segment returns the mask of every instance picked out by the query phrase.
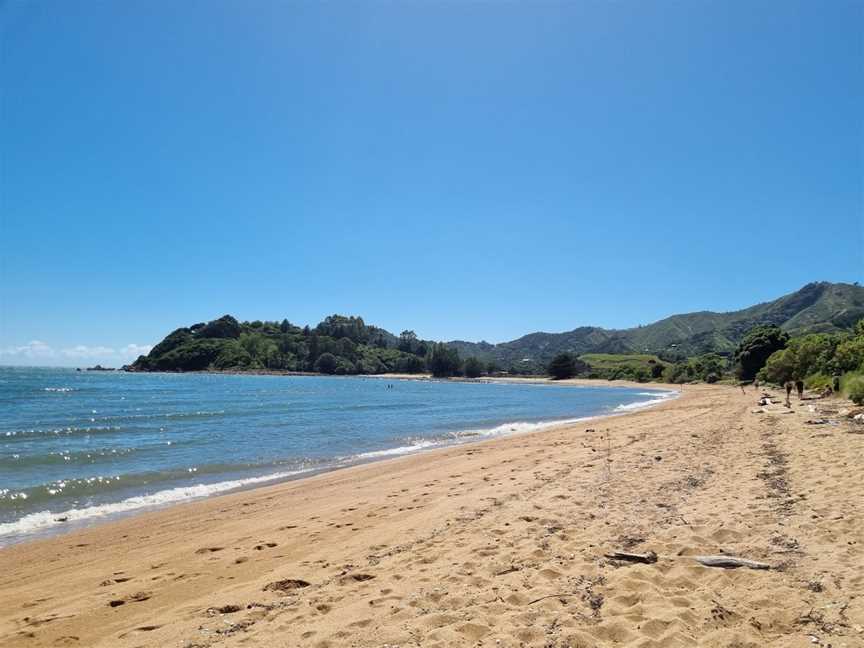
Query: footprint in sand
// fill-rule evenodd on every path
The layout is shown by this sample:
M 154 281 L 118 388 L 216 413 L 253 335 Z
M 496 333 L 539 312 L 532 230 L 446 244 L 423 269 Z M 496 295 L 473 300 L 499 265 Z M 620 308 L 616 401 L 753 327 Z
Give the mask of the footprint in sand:
M 267 548 L 273 548 L 279 545 L 276 544 L 278 543 L 271 542 L 267 542 L 265 543 L 259 544 L 255 546 L 254 545 L 254 549 L 259 551 L 263 550 Z
M 223 550 L 225 547 L 204 547 L 199 549 L 194 552 L 197 554 L 205 554 L 218 552 Z
M 288 592 L 299 589 L 305 588 L 310 586 L 310 583 L 299 579 L 283 579 L 283 580 L 271 582 L 264 587 L 264 591 Z
M 230 614 L 238 612 L 242 610 L 241 606 L 231 604 L 221 606 L 208 608 L 205 613 L 209 616 L 214 616 L 218 614 Z

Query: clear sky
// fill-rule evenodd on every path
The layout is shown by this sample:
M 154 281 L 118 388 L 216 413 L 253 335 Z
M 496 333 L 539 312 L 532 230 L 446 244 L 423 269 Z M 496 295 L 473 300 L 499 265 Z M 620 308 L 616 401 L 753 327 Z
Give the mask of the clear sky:
M 214 0 L 102 2 L 2 1 L 0 271 L 0 363 L 77 364 L 127 360 L 177 327 L 231 313 L 241 319 L 281 319 L 314 324 L 330 313 L 356 314 L 396 332 L 409 327 L 425 338 L 503 341 L 535 330 L 562 331 L 586 324 L 624 328 L 693 309 L 731 310 L 777 297 L 813 280 L 864 281 L 864 126 L 864 1 L 674 2 L 436 2 L 420 0 L 339 3 Z

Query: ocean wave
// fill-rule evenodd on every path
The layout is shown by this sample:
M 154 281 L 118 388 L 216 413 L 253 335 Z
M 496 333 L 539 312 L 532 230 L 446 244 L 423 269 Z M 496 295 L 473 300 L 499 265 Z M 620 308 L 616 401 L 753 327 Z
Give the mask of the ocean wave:
M 50 392 L 55 392 L 64 393 L 68 392 L 77 391 L 73 388 L 69 387 L 45 387 L 43 391 Z
M 614 409 L 615 412 L 623 412 L 641 409 L 662 403 L 679 396 L 681 392 L 673 391 L 668 391 L 664 392 L 641 392 L 636 395 L 649 396 L 655 397 L 644 401 L 637 401 L 633 403 L 617 405 Z
M 427 440 L 423 440 L 413 444 L 387 449 L 372 451 L 361 453 L 354 457 L 358 459 L 364 459 L 408 454 L 432 447 L 440 445 L 441 441 Z
M 201 498 L 251 485 L 286 479 L 312 469 L 279 472 L 261 476 L 206 484 L 199 484 L 169 489 L 150 494 L 131 497 L 118 502 L 92 506 L 58 512 L 47 510 L 31 513 L 13 522 L 0 523 L 0 541 L 5 537 L 27 534 L 48 529 L 72 522 L 84 522 L 109 516 Z
M 96 426 L 80 427 L 76 426 L 60 427 L 39 429 L 37 428 L 29 429 L 9 430 L 4 432 L 0 432 L 0 437 L 8 441 L 18 437 L 26 438 L 43 437 L 70 436 L 86 436 L 98 434 L 115 433 L 124 429 L 119 426 L 100 426 Z

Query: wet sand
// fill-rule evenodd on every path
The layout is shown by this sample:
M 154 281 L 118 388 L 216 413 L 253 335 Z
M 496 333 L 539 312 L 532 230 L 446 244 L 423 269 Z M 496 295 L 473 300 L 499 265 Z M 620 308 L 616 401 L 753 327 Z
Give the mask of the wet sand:
M 263 646 L 442 647 L 453 646 L 536 647 L 675 646 L 864 646 L 864 433 L 852 423 L 807 424 L 807 420 L 833 417 L 839 401 L 796 401 L 790 414 L 780 405 L 756 408 L 756 394 L 729 386 L 687 386 L 680 399 L 630 414 L 369 464 L 166 509 L 0 550 L 0 646 Z M 771 570 L 725 569 L 700 566 L 693 555 L 726 553 L 770 563 Z M 604 557 L 613 550 L 657 553 L 656 564 L 634 564 Z

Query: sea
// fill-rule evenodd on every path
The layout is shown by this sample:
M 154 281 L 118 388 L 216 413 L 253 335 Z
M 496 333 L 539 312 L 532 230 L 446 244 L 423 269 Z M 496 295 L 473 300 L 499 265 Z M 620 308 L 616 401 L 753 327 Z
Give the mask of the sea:
M 99 372 L 60 368 L 0 367 L 0 546 L 162 506 L 376 460 L 539 429 L 548 426 L 649 406 L 675 396 L 677 392 L 646 388 L 598 387 L 480 381 L 396 380 L 372 377 L 349 377 Z

